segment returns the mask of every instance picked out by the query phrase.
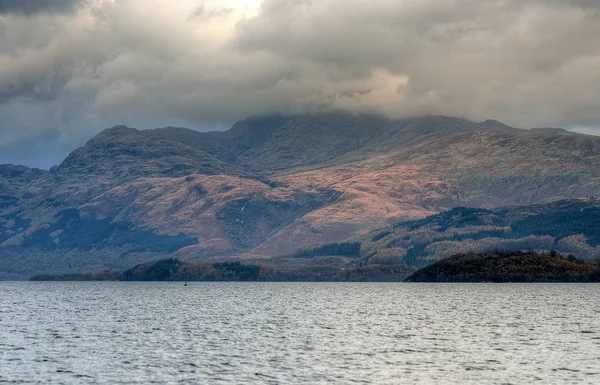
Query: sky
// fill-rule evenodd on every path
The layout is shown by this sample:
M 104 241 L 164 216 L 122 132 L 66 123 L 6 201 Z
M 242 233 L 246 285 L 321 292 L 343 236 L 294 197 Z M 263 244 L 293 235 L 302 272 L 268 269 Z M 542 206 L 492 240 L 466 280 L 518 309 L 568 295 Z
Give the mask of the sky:
M 334 109 L 402 117 L 436 114 L 463 117 L 477 121 L 493 118 L 517 127 L 562 127 L 600 135 L 600 0 L 155 0 L 0 0 L 0 163 L 15 163 L 44 168 L 60 163 L 70 152 L 101 130 L 121 123 L 136 128 L 182 126 L 200 130 L 222 130 L 244 117 L 277 113 L 318 113 Z

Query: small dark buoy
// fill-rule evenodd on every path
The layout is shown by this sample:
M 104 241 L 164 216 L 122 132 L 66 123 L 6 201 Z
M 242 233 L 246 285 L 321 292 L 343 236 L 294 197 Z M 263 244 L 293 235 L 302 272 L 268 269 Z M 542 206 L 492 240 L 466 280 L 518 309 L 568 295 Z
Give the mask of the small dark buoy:
M 188 283 L 186 282 L 184 282 L 184 286 L 188 286 Z

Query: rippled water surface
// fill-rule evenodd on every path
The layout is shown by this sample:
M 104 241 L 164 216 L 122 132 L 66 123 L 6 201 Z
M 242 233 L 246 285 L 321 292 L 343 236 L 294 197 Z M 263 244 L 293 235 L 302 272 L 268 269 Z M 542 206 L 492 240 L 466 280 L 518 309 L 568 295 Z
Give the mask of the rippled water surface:
M 230 383 L 424 383 L 459 384 L 600 383 L 600 285 L 434 284 L 268 283 L 192 283 L 188 288 L 176 283 L 68 283 L 0 282 L 0 383 Z

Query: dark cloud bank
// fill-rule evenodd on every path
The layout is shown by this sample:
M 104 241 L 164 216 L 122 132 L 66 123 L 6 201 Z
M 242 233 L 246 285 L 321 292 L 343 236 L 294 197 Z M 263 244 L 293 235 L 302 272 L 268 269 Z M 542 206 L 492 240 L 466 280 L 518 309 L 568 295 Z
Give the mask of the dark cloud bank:
M 77 5 L 81 4 L 81 0 L 0 0 L 0 14 L 14 13 L 15 14 L 30 15 L 42 12 L 66 12 L 73 11 Z
M 336 0 L 263 0 L 258 9 L 256 1 L 179 0 L 87 0 L 0 0 L 0 162 L 21 162 L 46 167 L 59 161 L 68 151 L 102 128 L 120 123 L 145 128 L 176 124 L 201 129 L 224 128 L 233 121 L 255 114 L 313 112 L 335 109 L 380 113 L 395 117 L 431 114 L 462 116 L 477 120 L 494 118 L 516 126 L 568 126 L 592 132 L 600 121 L 600 10 L 600 2 L 589 0 L 515 0 L 493 1 L 459 0 L 348 1 Z

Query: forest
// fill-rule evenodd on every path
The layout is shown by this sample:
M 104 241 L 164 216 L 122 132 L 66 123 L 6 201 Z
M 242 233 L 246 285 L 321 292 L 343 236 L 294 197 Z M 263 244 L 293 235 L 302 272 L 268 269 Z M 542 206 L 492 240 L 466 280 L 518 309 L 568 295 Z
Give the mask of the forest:
M 419 270 L 405 280 L 409 282 L 545 282 L 600 282 L 600 260 L 585 261 L 570 255 L 565 258 L 555 251 L 548 253 L 537 253 L 533 251 L 501 251 L 497 250 L 484 253 L 459 254 L 442 260 Z
M 565 255 L 572 254 L 582 259 L 595 259 L 600 257 L 600 208 L 596 201 L 576 200 L 565 200 L 542 205 L 516 206 L 491 210 L 480 208 L 458 207 L 448 211 L 422 219 L 402 222 L 381 229 L 375 230 L 363 236 L 345 242 L 312 246 L 298 251 L 290 257 L 303 258 L 314 258 L 334 255 L 354 258 L 364 266 L 377 265 L 387 266 L 404 265 L 419 268 L 459 253 L 479 253 L 497 249 L 502 250 L 530 250 L 546 251 L 555 250 Z

